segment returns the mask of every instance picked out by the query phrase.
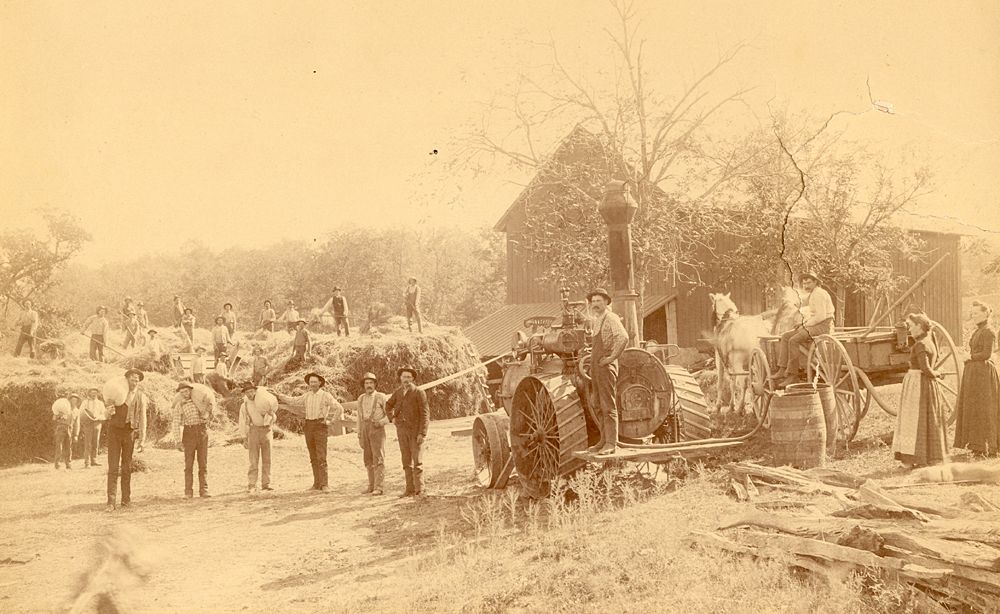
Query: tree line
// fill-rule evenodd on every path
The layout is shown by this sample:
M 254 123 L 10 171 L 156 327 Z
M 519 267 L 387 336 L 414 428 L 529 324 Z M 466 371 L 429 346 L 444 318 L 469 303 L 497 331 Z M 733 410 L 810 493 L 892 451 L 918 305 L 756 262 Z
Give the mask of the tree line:
M 280 314 L 287 300 L 294 300 L 301 313 L 323 305 L 330 297 L 334 286 L 342 287 L 355 322 L 361 324 L 371 306 L 389 315 L 404 314 L 403 293 L 408 277 L 416 277 L 422 290 L 421 305 L 425 320 L 439 324 L 461 326 L 477 320 L 503 304 L 505 267 L 503 239 L 490 230 L 470 231 L 453 228 L 436 228 L 424 230 L 341 229 L 331 233 L 318 245 L 302 240 L 288 240 L 258 248 L 235 247 L 218 250 L 195 240 L 187 243 L 175 254 L 145 255 L 96 267 L 51 257 L 46 260 L 39 258 L 53 242 L 51 237 L 28 240 L 25 233 L 7 233 L 0 237 L 0 251 L 8 262 L 35 262 L 48 273 L 36 276 L 38 282 L 6 280 L 4 304 L 14 308 L 7 317 L 9 321 L 24 298 L 33 298 L 43 317 L 43 336 L 57 336 L 80 324 L 100 305 L 107 306 L 112 319 L 126 296 L 142 301 L 153 325 L 172 323 L 173 295 L 181 296 L 185 305 L 194 310 L 199 326 L 207 326 L 229 301 L 240 316 L 239 328 L 255 327 L 265 300 L 270 300 Z M 67 215 L 80 232 L 77 236 L 85 237 L 78 221 Z M 83 247 L 80 241 L 69 257 Z

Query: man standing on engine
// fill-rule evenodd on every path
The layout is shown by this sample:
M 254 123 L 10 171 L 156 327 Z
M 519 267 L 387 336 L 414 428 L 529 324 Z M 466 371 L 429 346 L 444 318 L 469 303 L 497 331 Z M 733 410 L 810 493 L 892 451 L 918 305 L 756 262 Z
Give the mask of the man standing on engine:
M 593 289 L 587 296 L 594 319 L 593 345 L 590 360 L 591 392 L 589 400 L 601 422 L 600 426 L 602 441 L 587 450 L 602 455 L 611 455 L 617 451 L 618 435 L 617 383 L 618 371 L 618 359 L 628 346 L 628 334 L 618 315 L 610 310 L 611 297 L 604 288 Z

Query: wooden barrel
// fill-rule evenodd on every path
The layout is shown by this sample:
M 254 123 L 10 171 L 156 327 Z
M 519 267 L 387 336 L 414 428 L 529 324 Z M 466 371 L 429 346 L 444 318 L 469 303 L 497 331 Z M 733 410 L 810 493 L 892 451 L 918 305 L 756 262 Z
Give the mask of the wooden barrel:
M 839 417 L 836 404 L 836 397 L 833 389 L 829 384 L 817 383 L 809 383 L 791 384 L 785 388 L 786 394 L 805 394 L 818 393 L 823 410 L 827 436 L 827 456 L 832 458 L 836 453 L 837 435 L 839 428 Z
M 771 437 L 776 465 L 789 465 L 803 469 L 825 465 L 827 436 L 823 409 L 818 392 L 799 389 L 789 393 L 776 393 L 771 400 L 769 412 L 771 417 Z

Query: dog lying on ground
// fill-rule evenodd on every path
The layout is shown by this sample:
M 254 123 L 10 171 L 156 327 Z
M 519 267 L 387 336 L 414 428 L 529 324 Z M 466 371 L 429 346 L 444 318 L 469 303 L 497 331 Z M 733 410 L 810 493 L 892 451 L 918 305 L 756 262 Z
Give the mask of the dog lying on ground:
M 977 481 L 987 483 L 1000 483 L 1000 465 L 989 465 L 982 463 L 951 463 L 941 465 L 925 467 L 913 472 L 919 482 Z

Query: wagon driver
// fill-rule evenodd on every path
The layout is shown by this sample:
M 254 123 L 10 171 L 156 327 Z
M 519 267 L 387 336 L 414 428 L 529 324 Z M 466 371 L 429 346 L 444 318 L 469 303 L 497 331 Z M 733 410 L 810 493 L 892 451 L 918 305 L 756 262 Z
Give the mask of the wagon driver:
M 779 370 L 775 377 L 781 379 L 779 386 L 783 387 L 799 381 L 799 363 L 803 349 L 818 335 L 833 334 L 835 309 L 831 296 L 825 289 L 819 286 L 819 279 L 816 273 L 810 271 L 800 275 L 800 284 L 807 294 L 802 310 L 804 319 L 802 324 L 790 331 L 783 333 L 779 344 L 778 363 Z
M 602 287 L 591 291 L 587 296 L 594 318 L 594 333 L 590 364 L 591 387 L 590 402 L 595 408 L 595 412 L 601 421 L 600 427 L 602 440 L 588 450 L 603 455 L 613 454 L 617 451 L 618 433 L 617 387 L 618 365 L 617 360 L 628 346 L 628 334 L 618 315 L 610 310 L 611 296 Z

